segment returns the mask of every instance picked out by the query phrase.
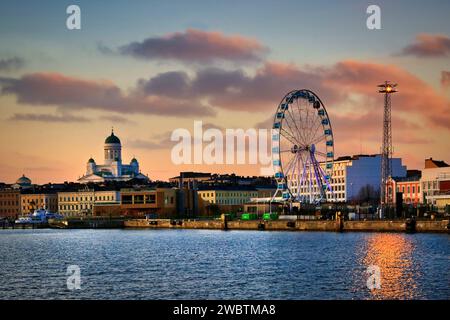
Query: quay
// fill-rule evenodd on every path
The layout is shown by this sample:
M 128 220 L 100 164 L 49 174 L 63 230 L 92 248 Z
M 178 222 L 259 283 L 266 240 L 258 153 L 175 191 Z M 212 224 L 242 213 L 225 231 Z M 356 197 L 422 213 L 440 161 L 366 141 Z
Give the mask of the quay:
M 332 220 L 272 220 L 274 221 L 256 220 L 247 221 L 239 220 L 235 220 L 227 221 L 226 219 L 214 220 L 167 219 L 134 219 L 132 220 L 124 220 L 123 225 L 124 228 L 146 229 L 156 229 L 160 228 L 173 229 L 206 229 L 229 230 L 256 230 L 279 231 L 319 231 L 342 232 L 406 232 L 410 233 L 419 232 L 446 233 L 450 233 L 450 220 L 419 221 L 409 220 L 391 220 L 354 221 Z
M 38 225 L 14 224 L 4 224 L 0 225 L 0 229 L 40 229 L 44 228 L 65 229 L 199 229 L 222 230 L 244 230 L 277 231 L 317 231 L 340 232 L 391 232 L 422 233 L 450 233 L 450 220 L 414 220 L 410 219 L 392 220 L 346 220 L 342 219 L 330 220 L 286 220 L 282 219 L 274 220 L 265 220 L 261 219 L 251 220 L 229 220 L 226 216 L 219 219 L 149 219 L 145 218 L 137 219 L 131 219 L 124 217 L 103 218 L 93 217 L 62 219 L 55 220 L 51 219 L 45 224 Z

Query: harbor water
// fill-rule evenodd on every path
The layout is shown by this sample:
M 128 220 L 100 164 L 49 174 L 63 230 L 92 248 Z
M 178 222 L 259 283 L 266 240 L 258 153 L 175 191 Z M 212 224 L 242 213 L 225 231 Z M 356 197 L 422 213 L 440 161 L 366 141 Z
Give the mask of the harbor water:
M 450 236 L 446 234 L 295 232 L 225 231 L 215 230 L 68 230 L 37 229 L 33 230 L 0 230 L 0 299 L 450 299 Z M 67 281 L 71 275 L 67 268 L 74 265 L 80 268 L 80 289 L 68 288 Z M 368 283 L 374 265 L 379 271 L 379 288 L 369 288 Z

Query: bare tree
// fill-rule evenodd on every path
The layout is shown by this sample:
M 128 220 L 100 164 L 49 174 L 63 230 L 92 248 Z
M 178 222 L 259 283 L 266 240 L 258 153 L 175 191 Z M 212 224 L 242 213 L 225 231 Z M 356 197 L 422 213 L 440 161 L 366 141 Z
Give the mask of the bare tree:
M 377 204 L 378 201 L 380 196 L 380 191 L 369 184 L 366 185 L 360 188 L 357 195 L 355 200 L 359 203 L 376 204 Z

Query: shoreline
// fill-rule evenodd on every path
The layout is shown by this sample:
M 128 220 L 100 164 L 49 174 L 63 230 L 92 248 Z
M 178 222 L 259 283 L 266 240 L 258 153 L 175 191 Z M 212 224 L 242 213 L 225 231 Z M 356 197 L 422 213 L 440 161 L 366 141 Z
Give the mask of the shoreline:
M 51 221 L 47 224 L 39 225 L 12 225 L 0 227 L 0 229 L 45 229 L 49 228 L 54 229 L 161 229 L 198 229 L 221 230 L 248 230 L 271 231 L 314 231 L 337 232 L 386 232 L 409 233 L 445 233 L 450 234 L 450 220 L 383 220 L 357 221 L 359 220 L 296 220 L 235 220 L 211 219 L 207 220 L 189 219 L 136 219 L 82 218 L 80 219 L 68 219 L 56 221 Z

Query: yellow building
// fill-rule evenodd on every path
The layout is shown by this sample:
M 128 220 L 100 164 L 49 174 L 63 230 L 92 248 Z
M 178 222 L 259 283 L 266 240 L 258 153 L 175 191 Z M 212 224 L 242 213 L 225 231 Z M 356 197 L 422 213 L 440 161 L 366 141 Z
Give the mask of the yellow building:
M 203 203 L 203 206 L 207 206 L 213 204 L 224 207 L 238 206 L 242 207 L 244 203 L 248 202 L 252 198 L 258 197 L 258 191 L 255 189 L 244 190 L 240 189 L 227 189 L 215 188 L 217 189 L 202 190 L 198 191 L 198 195 L 200 199 Z
M 92 215 L 94 207 L 97 204 L 101 205 L 112 204 L 120 204 L 120 191 L 97 191 L 93 189 L 82 189 L 82 190 L 71 192 L 58 192 L 58 213 L 67 216 L 79 216 Z
M 34 210 L 41 209 L 45 209 L 55 214 L 58 210 L 58 197 L 56 193 L 52 194 L 35 194 L 29 193 L 31 194 L 22 194 L 20 198 L 21 198 L 21 215 L 29 214 L 34 212 Z

